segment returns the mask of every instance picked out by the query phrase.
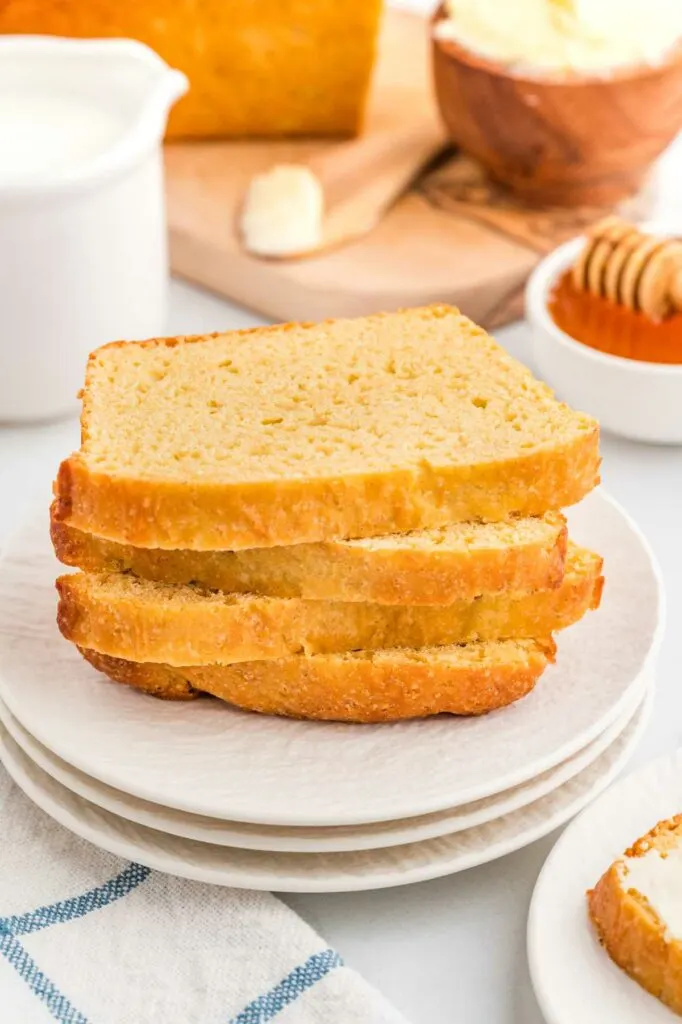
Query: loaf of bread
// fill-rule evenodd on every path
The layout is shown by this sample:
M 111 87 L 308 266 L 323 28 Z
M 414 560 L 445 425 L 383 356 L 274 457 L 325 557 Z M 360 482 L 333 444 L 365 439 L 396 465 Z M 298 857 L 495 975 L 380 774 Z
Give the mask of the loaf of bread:
M 191 89 L 171 113 L 169 127 L 170 137 L 214 136 L 350 135 L 359 132 L 374 61 L 381 0 L 211 0 L 5 0 L 0 5 L 0 33 L 47 34 L 75 37 L 127 37 L 145 42 L 172 66 L 187 73 Z
M 116 343 L 97 350 L 89 359 L 83 396 L 82 447 L 61 465 L 56 486 L 55 520 L 118 543 L 166 549 L 236 550 L 410 532 L 468 520 L 499 521 L 512 514 L 534 515 L 575 503 L 595 486 L 599 475 L 598 425 L 591 417 L 570 410 L 478 327 L 450 306 L 435 306 L 389 314 L 317 324 L 292 324 L 203 337 L 159 339 L 141 343 Z
M 122 573 L 77 573 L 63 576 L 56 582 L 60 595 L 58 622 L 63 635 L 77 645 L 126 660 L 184 666 L 278 659 L 299 653 L 312 654 L 400 647 L 418 648 L 481 640 L 542 637 L 572 625 L 600 603 L 602 559 L 583 548 L 570 548 L 566 574 L 559 588 L 543 591 L 482 595 L 474 601 L 459 601 L 447 606 L 411 606 L 273 598 L 208 591 L 195 586 L 153 583 Z
M 62 563 L 91 572 L 129 571 L 141 578 L 169 584 L 194 583 L 206 589 L 311 600 L 350 601 L 408 605 L 447 605 L 458 600 L 471 600 L 483 593 L 543 590 L 558 586 L 563 576 L 567 542 L 565 516 L 555 512 L 543 516 L 518 518 L 498 523 L 460 523 L 438 529 L 360 540 L 338 541 L 239 551 L 200 551 L 139 548 L 96 537 L 51 518 L 51 533 L 55 552 Z
M 108 657 L 86 649 L 80 651 L 89 662 L 116 682 L 124 683 L 168 699 L 186 700 L 205 692 L 244 709 L 285 716 L 355 722 L 385 722 L 444 713 L 467 715 L 483 714 L 514 702 L 529 693 L 548 664 L 554 660 L 556 646 L 548 640 L 513 640 L 415 650 L 402 649 L 387 651 L 308 656 L 300 655 L 273 661 L 257 661 L 233 665 L 174 668 L 159 664 L 141 664 Z

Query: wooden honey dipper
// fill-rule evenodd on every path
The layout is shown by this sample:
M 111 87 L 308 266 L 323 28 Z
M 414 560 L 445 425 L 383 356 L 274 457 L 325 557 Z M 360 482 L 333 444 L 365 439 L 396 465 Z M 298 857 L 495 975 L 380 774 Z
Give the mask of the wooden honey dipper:
M 577 288 L 642 313 L 652 320 L 659 321 L 682 310 L 682 241 L 646 233 L 614 215 L 601 221 L 592 228 L 587 242 L 577 259 L 572 271 L 573 284 Z

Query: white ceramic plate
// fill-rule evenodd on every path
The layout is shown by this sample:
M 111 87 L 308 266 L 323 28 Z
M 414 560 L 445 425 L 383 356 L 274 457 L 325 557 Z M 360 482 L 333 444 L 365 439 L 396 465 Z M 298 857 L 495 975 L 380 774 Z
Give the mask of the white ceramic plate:
M 50 549 L 44 510 L 10 543 L 0 576 L 0 696 L 21 724 L 51 751 L 90 776 L 140 798 L 193 813 L 261 824 L 300 826 L 352 825 L 421 815 L 478 800 L 520 784 L 561 763 L 598 736 L 626 709 L 659 642 L 661 621 L 660 582 L 646 541 L 621 509 L 600 491 L 594 493 L 570 513 L 574 537 L 604 554 L 608 580 L 602 608 L 560 636 L 558 664 L 547 671 L 531 696 L 513 706 L 483 717 L 465 719 L 442 716 L 429 720 L 373 726 L 299 722 L 237 711 L 210 698 L 187 704 L 161 702 L 98 676 L 59 635 L 54 624 L 54 577 L 60 569 Z
M 37 805 L 70 830 L 98 846 L 120 856 L 140 862 L 165 872 L 199 881 L 243 888 L 298 892 L 343 891 L 374 889 L 416 882 L 457 872 L 498 858 L 543 837 L 579 811 L 611 782 L 628 760 L 648 720 L 652 699 L 651 693 L 623 734 L 588 768 L 554 792 L 527 807 L 483 826 L 440 838 L 380 850 L 330 853 L 284 853 L 244 850 L 183 839 L 127 821 L 80 798 L 50 777 L 28 758 L 0 725 L 0 756 L 15 781 Z
M 261 826 L 190 814 L 145 801 L 108 786 L 84 774 L 50 752 L 23 728 L 0 700 L 0 719 L 12 738 L 38 766 L 67 788 L 92 803 L 126 819 L 175 836 L 244 849 L 307 853 L 375 849 L 419 841 L 472 828 L 521 808 L 553 791 L 593 763 L 625 729 L 645 698 L 648 682 L 625 715 L 619 718 L 592 743 L 562 764 L 538 777 L 503 793 L 472 804 L 420 817 L 360 826 L 313 828 Z
M 593 887 L 610 864 L 659 821 L 682 812 L 682 750 L 673 755 L 656 760 L 618 782 L 571 824 L 552 850 L 541 873 L 531 903 L 528 930 L 528 947 L 531 975 L 538 1001 L 548 1024 L 671 1024 L 679 1018 L 617 968 L 597 941 L 588 918 L 585 892 Z

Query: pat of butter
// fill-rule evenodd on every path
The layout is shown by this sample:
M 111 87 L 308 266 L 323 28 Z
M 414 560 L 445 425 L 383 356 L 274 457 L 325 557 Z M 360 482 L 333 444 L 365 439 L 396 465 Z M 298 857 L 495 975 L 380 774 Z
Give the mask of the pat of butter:
M 472 52 L 497 62 L 530 70 L 603 74 L 617 67 L 660 64 L 682 38 L 682 0 L 508 0 L 446 0 L 446 18 L 438 22 L 433 31 L 438 38 L 453 40 Z
M 624 862 L 626 868 L 621 877 L 621 883 L 626 890 L 631 888 L 637 890 L 649 903 L 672 938 L 682 940 L 682 845 L 670 849 L 664 857 L 654 847 L 639 857 L 626 858 Z
M 245 248 L 255 255 L 275 257 L 294 256 L 319 248 L 322 244 L 323 232 L 324 198 L 321 184 L 312 171 L 304 165 L 282 164 L 252 179 L 246 195 L 241 218 L 241 227 Z

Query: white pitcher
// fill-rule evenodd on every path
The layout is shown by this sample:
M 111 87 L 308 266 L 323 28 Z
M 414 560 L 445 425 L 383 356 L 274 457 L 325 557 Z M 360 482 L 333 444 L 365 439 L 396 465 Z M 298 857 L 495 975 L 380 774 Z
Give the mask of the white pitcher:
M 170 68 L 148 47 L 130 40 L 75 40 L 50 37 L 0 36 L 0 422 L 53 418 L 75 409 L 90 350 L 109 341 L 158 336 L 165 328 L 168 268 L 163 167 L 161 144 L 170 107 L 187 90 L 186 76 Z

